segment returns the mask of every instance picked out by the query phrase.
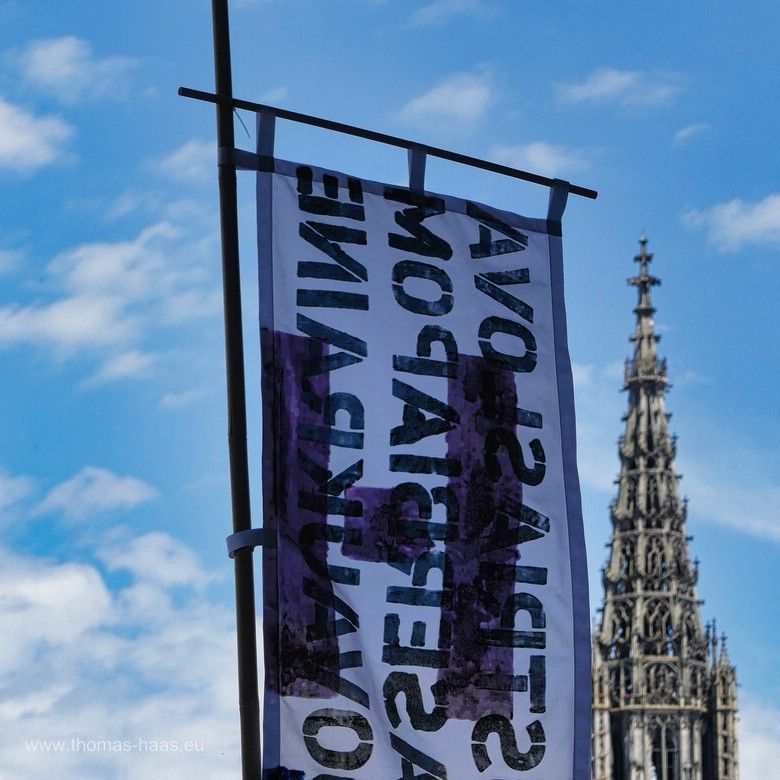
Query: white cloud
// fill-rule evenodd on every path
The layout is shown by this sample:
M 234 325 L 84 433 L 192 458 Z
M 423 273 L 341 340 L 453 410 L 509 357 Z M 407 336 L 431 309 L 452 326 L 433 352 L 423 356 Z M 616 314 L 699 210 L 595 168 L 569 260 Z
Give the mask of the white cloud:
M 128 476 L 122 477 L 104 469 L 88 466 L 73 477 L 52 489 L 33 512 L 38 515 L 59 511 L 68 519 L 80 520 L 121 509 L 127 509 L 152 500 L 158 495 L 155 489 L 139 479 Z
M 701 210 L 691 210 L 683 215 L 683 220 L 686 225 L 706 229 L 709 241 L 722 252 L 737 251 L 747 245 L 780 245 L 780 192 L 767 195 L 763 200 L 752 203 L 736 199 Z
M 0 469 L 0 511 L 5 510 L 24 499 L 32 492 L 33 484 L 31 480 L 26 477 L 20 476 L 12 476 Z
M 697 514 L 702 515 L 719 524 L 745 534 L 780 544 L 780 519 L 776 510 L 780 503 L 780 486 L 770 474 L 762 475 L 758 463 L 756 470 L 746 469 L 744 464 L 756 459 L 754 453 L 742 453 L 742 459 L 732 448 L 731 456 L 738 465 L 718 463 L 713 449 L 705 465 L 700 457 L 684 459 L 684 487 L 691 500 Z
M 674 133 L 672 141 L 674 146 L 681 146 L 693 138 L 709 131 L 711 127 L 709 123 L 694 123 L 681 128 Z
M 152 532 L 128 541 L 115 538 L 98 551 L 98 556 L 110 571 L 126 570 L 132 573 L 137 580 L 166 587 L 179 586 L 187 586 L 201 589 L 215 577 L 204 571 L 192 549 L 163 532 Z
M 3 624 L 6 635 L 0 665 L 4 677 L 11 669 L 18 668 L 29 661 L 28 650 L 45 645 L 54 648 L 72 643 L 76 638 L 108 620 L 110 613 L 110 595 L 99 574 L 91 567 L 75 563 L 52 566 L 37 558 L 28 558 L 25 567 L 20 560 L 2 550 L 0 554 L 0 610 L 3 614 Z
M 129 190 L 119 195 L 111 204 L 106 213 L 106 217 L 110 220 L 116 220 L 140 210 L 151 212 L 159 213 L 163 206 L 159 195 L 153 192 L 141 192 Z
M 67 685 L 47 687 L 44 691 L 36 691 L 28 695 L 22 694 L 13 700 L 0 702 L 0 722 L 7 720 L 14 720 L 27 717 L 43 715 L 59 702 L 63 697 L 72 691 L 72 687 Z
M 48 265 L 47 270 L 57 294 L 53 301 L 0 307 L 0 345 L 38 344 L 52 348 L 61 357 L 68 357 L 78 349 L 109 350 L 109 361 L 103 368 L 107 378 L 136 375 L 144 366 L 140 351 L 129 349 L 150 327 L 171 326 L 219 313 L 221 302 L 219 292 L 201 262 L 210 255 L 210 245 L 201 238 L 182 240 L 182 232 L 168 222 L 161 222 L 142 231 L 135 239 L 113 243 L 84 244 L 61 254 Z
M 164 409 L 173 410 L 178 410 L 186 407 L 196 402 L 205 396 L 206 391 L 202 389 L 193 389 L 175 393 L 167 393 L 160 399 L 159 406 Z
M 501 145 L 493 147 L 492 156 L 496 161 L 509 166 L 539 173 L 551 177 L 559 176 L 565 173 L 573 173 L 588 169 L 590 165 L 582 151 L 569 149 L 563 146 L 541 142 L 534 142 L 524 145 Z
M 239 773 L 235 649 L 232 610 L 209 602 L 185 584 L 174 601 L 163 581 L 149 577 L 135 565 L 130 584 L 113 593 L 95 566 L 71 562 L 59 563 L 16 555 L 0 548 L 0 622 L 5 630 L 0 666 L 0 763 L 5 777 L 45 780 L 51 777 L 121 777 L 135 780 L 156 776 L 180 780 L 197 776 L 225 780 Z M 179 741 L 180 751 L 152 751 L 147 748 L 90 750 L 86 743 L 99 740 L 115 742 Z M 25 746 L 35 740 L 64 740 L 70 750 L 42 752 Z M 187 560 L 192 551 L 178 544 L 176 563 Z M 129 541 L 130 552 L 143 549 L 143 538 Z M 182 751 L 185 741 L 198 742 L 195 751 Z
M 409 17 L 409 26 L 433 26 L 443 24 L 453 17 L 462 14 L 474 14 L 487 13 L 488 9 L 482 0 L 437 0 L 418 9 Z
M 284 86 L 278 86 L 265 91 L 261 96 L 260 101 L 268 104 L 272 104 L 280 102 L 286 99 L 289 93 L 288 88 Z
M 761 780 L 765 778 L 780 777 L 780 710 L 775 707 L 750 702 L 740 704 L 740 725 L 739 736 L 740 758 L 740 777 L 744 780 Z
M 86 99 L 101 99 L 126 95 L 128 77 L 138 63 L 133 58 L 114 56 L 96 60 L 88 42 L 74 36 L 61 38 L 38 40 L 31 43 L 23 50 L 15 53 L 13 57 L 22 74 L 24 81 L 30 86 L 41 90 L 58 100 L 70 104 Z
M 483 116 L 495 98 L 488 74 L 472 74 L 462 73 L 449 76 L 430 90 L 408 102 L 400 111 L 400 118 L 408 123 L 422 124 L 430 122 L 445 122 L 449 125 L 467 129 Z
M 0 97 L 0 167 L 22 173 L 30 173 L 63 158 L 65 146 L 74 135 L 74 129 L 60 118 L 53 116 L 38 117 L 18 106 L 12 104 Z
M 80 346 L 89 345 L 105 346 L 124 341 L 137 329 L 131 318 L 120 322 L 119 316 L 123 307 L 121 299 L 114 296 L 97 296 L 77 295 L 56 301 L 48 306 L 6 307 L 0 309 L 0 344 L 44 342 L 66 352 Z
M 141 232 L 137 239 L 113 244 L 105 243 L 85 244 L 60 255 L 49 265 L 49 270 L 61 278 L 66 289 L 74 294 L 83 293 L 99 295 L 111 295 L 119 293 L 130 300 L 136 300 L 150 296 L 150 284 L 166 273 L 163 249 L 165 242 L 178 238 L 179 232 L 169 223 L 161 222 Z
M 84 386 L 100 385 L 123 379 L 149 376 L 157 360 L 158 356 L 133 350 L 115 355 L 108 359 L 95 374 L 84 382 Z
M 190 140 L 158 162 L 160 171 L 173 181 L 187 183 L 203 183 L 212 180 L 216 181 L 216 149 L 213 141 L 197 140 Z
M 681 92 L 683 88 L 680 77 L 676 74 L 635 70 L 621 70 L 610 68 L 601 68 L 594 71 L 583 81 L 576 83 L 559 85 L 558 90 L 559 99 L 565 103 L 605 103 L 612 102 L 625 107 L 653 107 L 667 103 Z

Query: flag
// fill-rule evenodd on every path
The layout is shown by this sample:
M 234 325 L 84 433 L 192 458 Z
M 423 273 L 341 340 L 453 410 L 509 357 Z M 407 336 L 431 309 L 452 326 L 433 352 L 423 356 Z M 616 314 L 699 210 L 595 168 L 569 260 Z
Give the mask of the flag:
M 426 778 L 461 780 L 519 777 L 584 779 L 589 776 L 590 710 L 590 652 L 587 582 L 574 442 L 574 411 L 563 302 L 560 222 L 522 217 L 474 202 L 371 181 L 275 159 L 272 170 L 257 174 L 262 366 L 264 524 L 277 541 L 263 550 L 265 679 L 264 770 L 287 767 L 315 780 Z

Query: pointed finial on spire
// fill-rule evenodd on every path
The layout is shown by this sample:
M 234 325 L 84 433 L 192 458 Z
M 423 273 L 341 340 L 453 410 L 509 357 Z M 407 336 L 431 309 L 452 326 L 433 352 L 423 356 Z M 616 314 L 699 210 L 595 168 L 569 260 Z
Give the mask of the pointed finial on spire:
M 711 654 L 711 666 L 714 668 L 717 664 L 718 655 L 717 650 L 718 643 L 717 628 L 717 624 L 715 618 L 712 621 L 712 630 L 710 638 Z
M 727 644 L 727 636 L 724 631 L 721 635 L 720 646 L 720 656 L 719 661 L 721 665 L 728 664 L 729 659 L 728 655 Z

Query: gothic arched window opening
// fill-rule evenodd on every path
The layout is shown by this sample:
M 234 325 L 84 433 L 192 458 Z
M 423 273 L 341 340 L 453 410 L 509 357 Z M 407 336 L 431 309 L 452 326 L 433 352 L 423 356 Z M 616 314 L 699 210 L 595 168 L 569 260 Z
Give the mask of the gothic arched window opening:
M 635 547 L 633 540 L 629 539 L 625 539 L 621 545 L 621 550 L 620 571 L 623 576 L 629 577 L 633 576 L 635 569 L 634 570 Z
M 650 536 L 647 543 L 645 570 L 648 575 L 660 575 L 665 573 L 667 569 L 665 547 L 662 539 L 657 536 Z
M 674 638 L 675 634 L 672 624 L 672 617 L 669 605 L 665 600 L 653 599 L 646 604 L 644 624 L 644 635 L 648 645 L 648 653 L 653 654 L 667 654 Z
M 679 743 L 676 725 L 670 720 L 656 721 L 651 724 L 652 764 L 657 780 L 680 780 L 679 753 Z
M 670 663 L 654 663 L 647 666 L 645 676 L 647 697 L 649 702 L 663 704 L 676 703 L 679 698 L 679 678 L 677 669 Z

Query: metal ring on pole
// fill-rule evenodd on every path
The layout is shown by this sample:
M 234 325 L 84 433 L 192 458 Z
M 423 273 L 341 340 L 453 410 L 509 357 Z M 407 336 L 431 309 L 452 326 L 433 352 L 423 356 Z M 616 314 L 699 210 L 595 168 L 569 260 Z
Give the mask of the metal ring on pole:
M 234 533 L 226 538 L 227 550 L 230 558 L 234 558 L 237 551 L 248 547 L 253 549 L 259 546 L 275 546 L 275 540 L 271 533 L 266 529 L 258 528 L 254 528 Z

